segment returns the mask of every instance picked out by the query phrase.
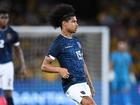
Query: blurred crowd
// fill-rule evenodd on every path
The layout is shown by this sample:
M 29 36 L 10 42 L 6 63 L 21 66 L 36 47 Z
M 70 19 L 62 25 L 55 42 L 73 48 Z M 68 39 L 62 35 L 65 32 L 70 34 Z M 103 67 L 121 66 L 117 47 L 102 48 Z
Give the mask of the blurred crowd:
M 97 16 L 97 20 L 100 25 L 110 26 L 111 36 L 111 44 L 110 49 L 111 51 L 117 48 L 115 48 L 118 39 L 120 39 L 128 41 L 129 45 L 130 53 L 132 54 L 134 66 L 133 64 L 133 72 L 136 74 L 137 80 L 140 80 L 140 26 L 140 12 L 138 6 L 139 8 L 140 4 L 138 1 L 134 0 L 112 0 L 111 2 L 108 0 L 104 0 L 104 2 L 101 2 L 100 5 L 100 10 Z
M 128 41 L 129 43 L 130 49 L 131 55 L 132 53 L 134 63 L 133 67 L 133 71 L 134 71 L 138 80 L 140 80 L 140 31 L 140 12 L 139 10 L 140 4 L 139 0 L 96 0 L 93 2 L 92 0 L 88 0 L 91 7 L 91 4 L 95 2 L 94 6 L 92 7 L 96 6 L 95 10 L 93 10 L 94 14 L 93 19 L 90 19 L 90 23 L 88 17 L 81 20 L 79 15 L 80 22 L 79 25 L 94 25 L 107 26 L 110 28 L 111 36 L 111 44 L 110 49 L 111 51 L 115 49 L 115 43 L 116 45 L 118 39 L 124 39 Z M 80 0 L 5 0 L 1 0 L 0 4 L 3 6 L 7 6 L 11 11 L 11 24 L 14 25 L 47 25 L 47 18 L 49 11 L 54 5 L 65 1 L 65 3 L 70 3 L 75 6 L 73 7 L 79 8 L 77 7 L 80 2 Z M 81 4 L 82 9 L 85 6 L 83 1 L 83 5 Z M 91 11 L 86 13 L 92 14 L 92 10 L 88 10 Z M 86 8 L 89 9 L 91 8 Z

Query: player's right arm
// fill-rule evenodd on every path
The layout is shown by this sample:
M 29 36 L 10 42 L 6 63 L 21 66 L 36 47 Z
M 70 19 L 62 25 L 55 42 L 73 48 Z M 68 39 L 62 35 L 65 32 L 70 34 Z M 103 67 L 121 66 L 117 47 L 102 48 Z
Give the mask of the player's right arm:
M 69 73 L 67 69 L 66 68 L 58 67 L 51 65 L 51 64 L 54 60 L 51 58 L 47 56 L 46 56 L 43 61 L 42 65 L 41 66 L 41 70 L 44 72 L 55 73 L 59 73 L 62 78 L 68 78 L 69 77 Z
M 114 71 L 114 64 L 115 60 L 114 53 L 111 53 L 109 61 L 109 74 L 108 78 L 110 82 L 114 80 L 115 76 Z

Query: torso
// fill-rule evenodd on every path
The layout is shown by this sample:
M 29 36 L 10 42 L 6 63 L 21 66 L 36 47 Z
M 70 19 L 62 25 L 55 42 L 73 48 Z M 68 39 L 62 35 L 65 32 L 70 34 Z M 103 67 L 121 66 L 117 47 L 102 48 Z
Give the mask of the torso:
M 12 61 L 12 49 L 13 45 L 19 41 L 18 35 L 17 34 L 12 28 L 8 27 L 6 29 L 2 30 L 0 30 L 0 64 L 6 63 L 10 61 Z
M 59 35 L 54 42 L 56 45 L 57 43 L 58 53 L 56 57 L 58 60 L 61 66 L 62 67 L 67 68 L 70 74 L 69 78 L 67 79 L 62 79 L 62 83 L 64 91 L 66 91 L 70 85 L 71 86 L 73 84 L 77 83 L 86 82 L 84 70 L 84 63 L 83 54 L 80 42 L 79 41 L 77 38 L 73 37 L 70 39 L 66 38 L 61 35 Z

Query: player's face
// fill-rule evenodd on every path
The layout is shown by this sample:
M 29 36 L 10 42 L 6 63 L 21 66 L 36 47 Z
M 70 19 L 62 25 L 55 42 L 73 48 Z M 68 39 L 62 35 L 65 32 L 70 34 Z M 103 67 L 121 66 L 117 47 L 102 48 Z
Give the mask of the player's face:
M 4 27 L 8 24 L 9 20 L 9 15 L 7 14 L 0 14 L 0 27 Z
M 64 26 L 67 32 L 71 33 L 75 33 L 77 29 L 78 25 L 76 16 L 74 16 L 69 19 L 71 20 L 66 21 Z
M 123 51 L 127 51 L 128 47 L 126 42 L 122 42 L 122 41 L 118 43 L 118 50 Z

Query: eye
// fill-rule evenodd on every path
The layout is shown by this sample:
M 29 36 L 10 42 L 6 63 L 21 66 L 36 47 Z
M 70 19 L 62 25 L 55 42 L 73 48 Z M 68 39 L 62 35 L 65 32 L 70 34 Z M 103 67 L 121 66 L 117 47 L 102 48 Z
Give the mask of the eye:
M 8 19 L 10 17 L 6 16 L 1 16 L 0 18 L 3 19 Z

